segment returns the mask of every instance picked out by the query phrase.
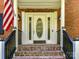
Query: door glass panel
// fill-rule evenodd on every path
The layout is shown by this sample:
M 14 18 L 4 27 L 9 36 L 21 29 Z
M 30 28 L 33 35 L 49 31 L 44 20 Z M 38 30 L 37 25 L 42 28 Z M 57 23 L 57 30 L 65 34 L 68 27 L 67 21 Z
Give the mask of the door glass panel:
M 38 18 L 36 25 L 36 32 L 38 37 L 41 38 L 43 33 L 43 23 L 41 18 Z
M 31 29 L 31 17 L 29 17 L 29 40 L 31 40 L 31 32 L 32 34 Z
M 48 40 L 50 40 L 50 17 L 48 17 Z

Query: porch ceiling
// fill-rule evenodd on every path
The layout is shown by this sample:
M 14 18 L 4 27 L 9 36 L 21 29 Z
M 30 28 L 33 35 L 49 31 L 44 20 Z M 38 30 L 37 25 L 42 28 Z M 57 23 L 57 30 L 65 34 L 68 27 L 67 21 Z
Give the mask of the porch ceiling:
M 18 4 L 20 9 L 33 8 L 49 8 L 56 9 L 60 8 L 61 0 L 18 0 L 19 3 Z

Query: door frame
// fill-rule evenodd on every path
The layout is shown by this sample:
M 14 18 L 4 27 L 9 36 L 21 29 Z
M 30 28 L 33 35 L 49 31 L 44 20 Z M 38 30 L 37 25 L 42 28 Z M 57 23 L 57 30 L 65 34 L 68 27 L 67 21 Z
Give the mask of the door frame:
M 47 17 L 51 17 L 52 19 L 54 19 L 54 22 L 56 20 L 56 22 L 54 23 L 55 24 L 55 23 L 57 24 L 56 22 L 57 22 L 57 12 L 44 12 L 44 13 L 41 13 L 41 12 L 38 13 L 37 12 L 35 13 L 35 12 L 22 12 L 23 17 L 22 18 L 27 20 L 28 19 L 28 17 L 32 17 L 32 19 L 35 19 L 33 18 L 33 15 L 44 15 L 46 19 Z M 56 33 L 56 37 L 54 36 L 55 34 L 54 34 L 55 32 L 53 32 L 53 39 L 48 40 L 48 38 L 46 36 L 45 39 L 46 39 L 46 44 L 57 44 L 57 33 Z M 22 44 L 33 44 L 34 39 L 31 40 L 27 39 L 27 41 L 26 42 L 24 38 L 22 38 Z M 28 33 L 28 30 L 26 31 L 26 29 L 24 30 L 25 27 L 24 27 L 25 25 L 24 25 L 24 22 L 27 22 L 26 26 L 28 27 L 28 25 L 27 24 L 29 23 L 27 21 L 22 20 L 22 31 L 26 32 L 26 35 L 30 33 Z M 57 32 L 57 25 L 55 26 L 56 27 L 56 29 L 53 28 L 53 29 L 56 30 L 56 32 Z M 32 25 L 32 28 L 33 28 L 33 25 Z M 33 34 L 32 34 L 32 37 L 33 37 Z M 47 31 L 47 29 L 45 31 Z M 32 29 L 31 31 L 33 31 Z M 48 28 L 48 27 L 45 27 Z M 25 34 L 23 35 L 24 36 Z M 54 38 L 56 38 L 54 39 Z M 27 15 L 27 16 L 26 16 Z M 53 17 L 54 16 L 54 17 Z M 55 17 L 56 16 L 56 17 Z M 33 22 L 33 21 L 32 21 Z M 46 22 L 47 22 L 47 21 Z M 47 35 L 47 34 L 46 34 Z M 51 35 L 51 34 L 50 34 Z M 27 37 L 28 38 L 28 37 Z M 56 40 L 55 40 L 56 39 Z

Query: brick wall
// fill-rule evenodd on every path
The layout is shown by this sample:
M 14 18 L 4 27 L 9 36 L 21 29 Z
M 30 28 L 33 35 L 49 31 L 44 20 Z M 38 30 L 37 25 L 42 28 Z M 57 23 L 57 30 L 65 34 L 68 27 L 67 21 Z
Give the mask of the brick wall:
M 21 17 L 18 21 L 18 28 L 21 32 L 22 30 L 22 21 Z
M 0 13 L 2 13 L 4 8 L 3 6 L 4 2 L 4 0 L 0 0 Z
M 65 14 L 66 12 L 65 17 L 66 29 L 68 30 L 66 30 L 71 37 L 74 38 L 79 37 L 79 0 L 66 0 L 65 6 L 66 4 L 65 9 Z

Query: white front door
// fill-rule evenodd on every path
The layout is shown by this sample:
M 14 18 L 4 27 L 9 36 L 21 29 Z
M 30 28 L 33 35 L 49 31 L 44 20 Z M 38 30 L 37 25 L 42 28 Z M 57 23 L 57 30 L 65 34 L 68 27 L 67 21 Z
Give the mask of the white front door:
M 46 30 L 45 32 L 46 27 L 45 20 L 45 16 L 43 15 L 35 15 L 33 19 L 34 19 L 33 24 L 34 22 L 33 26 L 33 30 L 34 40 L 38 40 L 38 41 L 42 40 L 46 40 L 45 39 Z
M 22 44 L 33 44 L 35 40 L 36 41 L 45 41 L 47 45 L 48 44 L 57 44 L 57 12 L 54 12 L 50 13 L 25 13 L 21 16 L 23 16 L 22 21 Z

